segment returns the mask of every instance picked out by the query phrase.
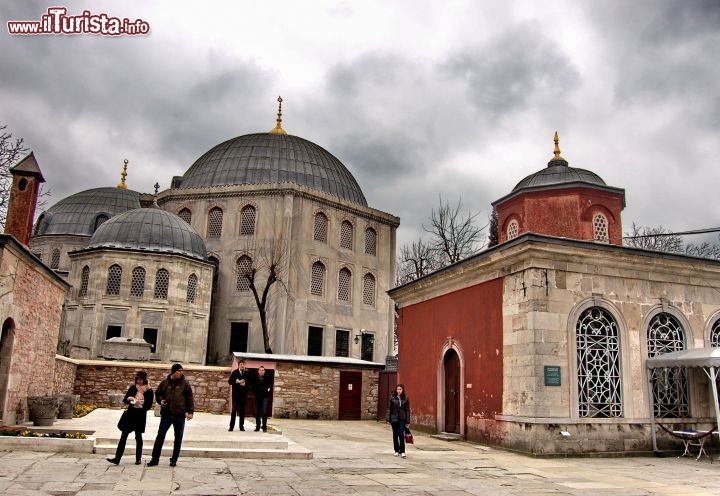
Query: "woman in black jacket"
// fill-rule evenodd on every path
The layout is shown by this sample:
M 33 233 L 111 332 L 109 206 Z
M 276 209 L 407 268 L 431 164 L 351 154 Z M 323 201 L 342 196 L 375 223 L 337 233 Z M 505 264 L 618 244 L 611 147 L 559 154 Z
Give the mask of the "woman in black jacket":
M 146 412 L 153 406 L 154 395 L 148 384 L 147 375 L 146 371 L 137 371 L 135 378 L 135 384 L 129 388 L 123 400 L 128 406 L 121 416 L 118 426 L 122 433 L 116 451 L 115 458 L 107 458 L 108 462 L 118 465 L 124 452 L 127 439 L 131 432 L 135 432 L 136 446 L 136 465 L 141 464 L 143 441 L 142 435 L 144 432 L 146 424 Z
M 402 384 L 398 384 L 395 390 L 391 395 L 387 410 L 386 418 L 387 422 L 391 423 L 393 435 L 393 443 L 396 456 L 406 457 L 405 452 L 405 429 L 410 423 L 410 404 L 409 399 L 406 395 Z

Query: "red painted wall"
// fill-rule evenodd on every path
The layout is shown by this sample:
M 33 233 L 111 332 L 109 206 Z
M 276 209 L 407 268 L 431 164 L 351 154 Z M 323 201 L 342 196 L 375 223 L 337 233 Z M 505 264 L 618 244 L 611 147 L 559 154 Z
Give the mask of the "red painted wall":
M 496 279 L 400 309 L 398 334 L 399 351 L 398 372 L 398 383 L 403 383 L 410 398 L 412 423 L 428 427 L 434 431 L 436 426 L 438 391 L 438 367 L 442 366 L 442 349 L 450 336 L 457 343 L 463 369 L 460 381 L 465 403 L 464 409 L 461 413 L 461 424 L 466 422 L 465 417 L 479 417 L 493 419 L 496 413 L 501 413 L 503 388 L 502 279 Z M 472 389 L 466 389 L 465 384 L 472 384 Z

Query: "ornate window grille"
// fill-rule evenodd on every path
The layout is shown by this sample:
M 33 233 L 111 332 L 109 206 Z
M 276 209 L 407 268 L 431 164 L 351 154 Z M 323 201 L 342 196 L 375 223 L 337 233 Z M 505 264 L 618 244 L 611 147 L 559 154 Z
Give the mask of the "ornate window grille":
M 363 276 L 363 304 L 371 306 L 374 306 L 375 302 L 375 278 L 372 274 L 368 273 Z
M 361 340 L 361 360 L 373 361 L 374 355 L 374 335 L 370 333 L 363 333 Z
M 60 256 L 60 251 L 57 247 L 52 250 L 50 266 L 51 269 L 57 269 L 59 268 Z
M 246 277 L 252 269 L 252 260 L 248 255 L 243 255 L 237 260 L 236 267 L 236 291 L 250 291 L 250 280 Z
M 118 264 L 114 264 L 108 268 L 108 277 L 106 291 L 106 295 L 120 295 L 120 290 L 122 274 L 122 269 Z
M 348 221 L 343 221 L 341 225 L 340 247 L 345 249 L 352 250 L 353 246 L 353 225 Z
M 348 302 L 350 301 L 351 293 L 351 273 L 349 269 L 345 267 L 339 270 L 338 281 L 338 300 Z
M 311 272 L 311 286 L 310 291 L 312 295 L 321 296 L 324 294 L 325 278 L 325 274 L 326 270 L 324 265 L 321 261 L 317 261 L 312 265 Z
M 710 343 L 711 347 L 720 347 L 720 317 L 714 323 L 711 329 L 710 336 Z
M 106 215 L 102 214 L 97 216 L 95 220 L 93 232 L 97 230 L 100 226 L 110 218 Z
M 195 303 L 196 298 L 198 278 L 195 274 L 191 274 L 188 279 L 187 290 L 186 303 Z
M 651 375 L 653 387 L 654 409 L 654 415 L 659 418 L 681 418 L 688 417 L 690 412 L 687 375 L 686 368 L 666 368 L 662 369 L 653 369 Z M 659 313 L 652 318 L 649 324 L 647 332 L 647 341 L 648 357 L 653 357 L 664 354 L 685 349 L 685 333 L 682 327 L 675 317 L 667 313 Z
M 593 226 L 594 240 L 600 242 L 605 243 L 609 243 L 608 222 L 607 218 L 602 213 L 598 213 L 593 216 Z
M 191 224 L 192 215 L 191 211 L 187 208 L 183 208 L 178 214 L 179 217 L 189 225 Z
M 85 265 L 82 269 L 81 274 L 81 279 L 79 293 L 79 297 L 86 297 L 87 295 L 89 280 L 89 275 L 90 271 L 89 266 Z
M 157 271 L 156 275 L 154 293 L 154 299 L 167 299 L 168 295 L 169 279 L 169 273 L 166 269 L 162 268 Z
M 607 311 L 599 307 L 592 307 L 581 313 L 576 325 L 576 337 L 579 417 L 610 418 L 622 417 L 623 411 L 621 388 L 620 353 L 620 339 L 616 322 Z
M 377 237 L 375 230 L 372 228 L 367 228 L 365 231 L 365 253 L 371 255 L 376 255 L 376 251 Z
M 314 240 L 326 243 L 327 241 L 328 218 L 322 213 L 320 212 L 315 215 L 314 226 Z
M 252 206 L 248 205 L 241 210 L 241 222 L 240 235 L 255 235 L 256 209 Z
M 210 210 L 208 220 L 208 226 L 207 237 L 217 237 L 221 236 L 222 230 L 223 217 L 223 213 L 222 209 L 218 207 L 214 207 L 214 208 Z
M 348 357 L 349 355 L 350 331 L 346 330 L 336 330 L 335 351 L 335 356 L 342 357 Z
M 144 294 L 145 278 L 146 272 L 144 268 L 140 267 L 134 268 L 132 273 L 131 288 L 130 290 L 131 296 L 142 297 Z
M 511 220 L 507 228 L 507 239 L 509 240 L 514 238 L 518 236 L 519 232 L 519 223 L 515 220 Z

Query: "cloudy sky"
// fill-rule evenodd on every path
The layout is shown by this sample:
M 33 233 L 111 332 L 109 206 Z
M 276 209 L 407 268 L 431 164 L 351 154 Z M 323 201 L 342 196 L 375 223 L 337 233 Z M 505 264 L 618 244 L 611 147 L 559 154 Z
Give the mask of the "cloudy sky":
M 157 180 L 164 190 L 174 175 L 181 175 L 203 153 L 221 141 L 240 135 L 273 128 L 278 94 L 283 96 L 283 128 L 326 148 L 351 169 L 372 207 L 400 216 L 399 246 L 417 237 L 439 195 L 487 218 L 491 202 L 508 193 L 520 179 L 545 167 L 552 155 L 554 130 L 560 133 L 562 153 L 572 166 L 593 170 L 612 186 L 625 188 L 627 202 L 623 224 L 662 225 L 676 231 L 720 226 L 720 166 L 720 4 L 719 0 L 489 1 L 341 1 L 301 0 L 263 2 L 97 1 L 38 2 L 33 0 L 0 4 L 2 26 L 0 58 L 0 120 L 35 153 L 52 193 L 50 204 L 82 189 L 117 185 L 123 159 L 130 160 L 128 183 L 131 189 L 149 193 Z M 69 14 L 93 13 L 147 21 L 151 30 L 147 36 L 48 35 L 10 36 L 6 21 L 37 20 L 54 5 L 67 6 Z

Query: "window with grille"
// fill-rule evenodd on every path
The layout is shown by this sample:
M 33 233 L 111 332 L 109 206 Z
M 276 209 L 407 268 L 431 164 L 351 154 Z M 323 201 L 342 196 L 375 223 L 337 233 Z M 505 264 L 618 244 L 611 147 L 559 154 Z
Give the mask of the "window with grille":
M 207 237 L 217 237 L 221 236 L 222 231 L 223 215 L 223 211 L 219 207 L 215 207 L 210 210 L 208 218 L 208 224 Z
M 101 225 L 109 219 L 110 218 L 106 215 L 102 214 L 96 217 L 94 225 L 94 229 L 93 232 L 98 229 Z
M 89 266 L 85 265 L 82 269 L 81 273 L 81 277 L 79 293 L 79 297 L 86 297 L 88 288 L 89 280 L 89 275 L 90 271 Z
M 154 299 L 167 299 L 168 295 L 169 281 L 169 273 L 166 269 L 162 268 L 157 271 L 156 275 L 154 293 Z
M 349 302 L 351 294 L 351 273 L 349 269 L 344 267 L 339 271 L 338 282 L 338 300 L 343 301 Z
M 310 326 L 308 330 L 308 337 L 307 356 L 322 356 L 323 327 L 318 327 Z
M 150 353 L 156 353 L 157 346 L 158 332 L 158 328 L 143 328 L 143 338 L 147 343 L 151 344 Z
M 198 280 L 196 274 L 191 274 L 188 279 L 187 287 L 187 291 L 186 302 L 189 303 L 195 303 L 196 298 L 197 286 Z
M 654 415 L 659 418 L 681 418 L 688 417 L 690 413 L 687 374 L 686 368 L 665 368 L 663 369 L 652 369 L 651 376 L 653 387 L 654 409 Z M 675 317 L 668 313 L 659 313 L 652 318 L 649 324 L 647 332 L 647 346 L 649 358 L 668 353 L 685 349 L 685 333 L 682 327 Z
M 517 221 L 518 220 L 512 220 L 509 224 L 507 228 L 507 239 L 509 240 L 514 238 L 518 236 L 519 232 L 519 225 Z
M 607 218 L 602 214 L 598 213 L 593 216 L 593 226 L 594 240 L 600 242 L 609 243 L 608 224 Z
M 341 226 L 340 247 L 346 249 L 352 250 L 353 246 L 353 224 L 346 220 L 342 222 Z
M 371 255 L 376 255 L 376 246 L 377 238 L 375 230 L 372 228 L 367 228 L 365 232 L 365 253 Z
M 255 231 L 256 213 L 256 209 L 252 206 L 245 206 L 241 211 L 241 220 L 240 235 L 254 235 Z
M 610 418 L 622 417 L 623 411 L 621 387 L 620 339 L 617 325 L 610 313 L 599 307 L 592 307 L 581 313 L 576 325 L 576 341 L 579 417 Z
M 375 305 L 375 278 L 372 274 L 368 273 L 363 277 L 363 304 L 371 306 Z
M 315 215 L 314 230 L 314 240 L 323 242 L 327 242 L 328 218 L 322 213 L 318 213 Z
M 253 263 L 251 258 L 246 255 L 242 255 L 238 260 L 236 266 L 237 273 L 236 278 L 236 291 L 250 291 L 251 289 L 250 281 L 247 276 L 251 273 Z
M 335 349 L 335 356 L 342 357 L 348 357 L 349 355 L 350 331 L 346 330 L 336 330 Z
M 52 250 L 50 266 L 51 269 L 57 269 L 59 268 L 60 256 L 60 249 L 56 248 Z
M 191 224 L 192 215 L 191 211 L 187 208 L 183 208 L 178 214 L 179 217 L 189 225 Z
M 144 295 L 145 277 L 146 273 L 145 268 L 139 267 L 134 268 L 132 273 L 131 288 L 130 292 L 132 296 L 141 297 Z
M 324 293 L 325 271 L 325 267 L 322 262 L 318 262 L 313 263 L 311 270 L 311 286 L 310 290 L 312 295 L 322 296 Z
M 361 360 L 373 361 L 374 351 L 374 334 L 368 333 L 362 333 L 361 340 Z
M 230 346 L 229 353 L 238 352 L 248 352 L 248 344 L 249 324 L 246 322 L 231 322 L 230 335 Z
M 710 343 L 711 347 L 720 347 L 720 317 L 714 323 L 711 329 L 710 336 Z
M 120 290 L 122 274 L 122 269 L 118 264 L 114 264 L 108 268 L 108 277 L 106 291 L 106 295 L 120 295 Z
M 114 325 L 108 325 L 106 329 L 106 340 L 116 337 L 121 337 L 122 330 L 122 326 Z

